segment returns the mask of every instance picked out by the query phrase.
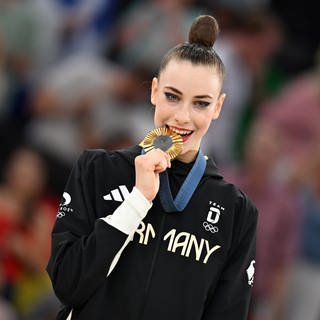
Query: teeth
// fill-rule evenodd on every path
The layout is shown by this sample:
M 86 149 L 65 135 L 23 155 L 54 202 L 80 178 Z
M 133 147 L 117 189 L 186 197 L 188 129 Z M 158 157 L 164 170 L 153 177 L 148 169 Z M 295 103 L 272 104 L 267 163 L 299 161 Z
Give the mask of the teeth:
M 171 130 L 180 135 L 186 135 L 192 133 L 192 131 L 179 130 L 175 128 L 170 127 Z

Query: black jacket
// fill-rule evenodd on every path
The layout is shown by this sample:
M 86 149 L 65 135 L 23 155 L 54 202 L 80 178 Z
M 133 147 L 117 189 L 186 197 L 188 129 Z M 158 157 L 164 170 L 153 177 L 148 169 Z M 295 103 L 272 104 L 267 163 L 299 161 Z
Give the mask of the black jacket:
M 74 309 L 72 319 L 144 320 L 210 320 L 246 320 L 253 278 L 255 251 L 255 237 L 257 218 L 257 209 L 243 193 L 231 184 L 225 182 L 219 174 L 212 160 L 208 160 L 204 175 L 189 203 L 183 212 L 165 213 L 162 208 L 158 196 L 153 200 L 153 205 L 123 252 L 113 271 L 107 276 L 107 272 L 114 257 L 129 236 L 99 218 L 112 214 L 121 203 L 124 194 L 120 192 L 119 186 L 125 186 L 130 191 L 135 183 L 134 159 L 141 151 L 139 146 L 127 150 L 108 152 L 100 150 L 85 151 L 73 169 L 66 186 L 64 195 L 52 234 L 52 253 L 47 268 L 56 294 L 65 307 L 57 318 L 65 320 L 71 308 Z M 175 160 L 168 172 L 173 195 L 177 192 L 192 164 L 186 164 Z

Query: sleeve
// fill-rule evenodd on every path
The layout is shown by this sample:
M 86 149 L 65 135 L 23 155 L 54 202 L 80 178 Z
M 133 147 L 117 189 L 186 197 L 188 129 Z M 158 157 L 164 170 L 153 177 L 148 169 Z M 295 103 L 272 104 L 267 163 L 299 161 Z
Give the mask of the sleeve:
M 93 161 L 92 156 L 89 152 L 84 152 L 74 167 L 67 182 L 55 224 L 52 231 L 51 255 L 47 267 L 47 271 L 50 277 L 56 295 L 64 305 L 75 307 L 80 306 L 93 294 L 98 287 L 106 281 L 107 274 L 111 273 L 110 266 L 114 267 L 122 251 L 140 222 L 147 213 L 151 205 L 135 201 L 137 197 L 137 190 L 131 192 L 129 196 L 116 210 L 112 215 L 103 219 L 98 219 L 95 210 L 94 179 L 90 167 Z M 131 223 L 126 225 L 123 221 L 125 217 L 132 217 L 128 219 Z
M 256 242 L 257 210 L 253 204 L 248 199 L 242 198 L 241 203 L 242 209 L 240 209 L 241 225 L 240 229 L 235 236 L 236 240 L 230 251 L 228 258 L 217 284 L 211 290 L 207 299 L 202 320 L 247 320 L 250 300 L 254 277 L 255 260 Z

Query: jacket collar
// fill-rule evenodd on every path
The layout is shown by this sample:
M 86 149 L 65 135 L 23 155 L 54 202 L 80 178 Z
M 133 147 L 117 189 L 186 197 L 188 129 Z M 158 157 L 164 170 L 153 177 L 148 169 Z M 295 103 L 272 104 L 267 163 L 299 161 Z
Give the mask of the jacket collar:
M 117 153 L 123 158 L 130 163 L 130 165 L 134 166 L 134 163 L 135 157 L 141 154 L 141 147 L 137 145 L 136 145 L 129 148 L 115 151 Z M 187 174 L 192 167 L 193 163 L 194 162 L 186 164 L 178 160 L 174 160 L 172 163 L 172 171 L 176 174 L 183 175 Z M 223 179 L 223 176 L 219 173 L 216 165 L 214 161 L 210 156 L 207 160 L 207 165 L 204 174 L 204 176 L 210 176 L 215 178 L 216 179 Z

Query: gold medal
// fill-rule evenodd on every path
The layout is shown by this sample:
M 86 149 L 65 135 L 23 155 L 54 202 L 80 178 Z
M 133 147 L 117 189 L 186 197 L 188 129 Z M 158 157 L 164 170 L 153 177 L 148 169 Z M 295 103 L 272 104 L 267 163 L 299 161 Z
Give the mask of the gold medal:
M 181 136 L 169 128 L 165 127 L 162 127 L 151 130 L 146 136 L 139 145 L 143 148 L 145 152 L 149 152 L 153 149 L 158 148 L 168 153 L 171 160 L 175 159 L 179 155 L 182 150 L 183 146 L 183 141 Z

